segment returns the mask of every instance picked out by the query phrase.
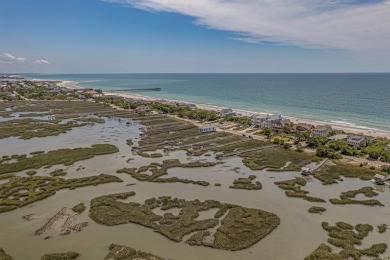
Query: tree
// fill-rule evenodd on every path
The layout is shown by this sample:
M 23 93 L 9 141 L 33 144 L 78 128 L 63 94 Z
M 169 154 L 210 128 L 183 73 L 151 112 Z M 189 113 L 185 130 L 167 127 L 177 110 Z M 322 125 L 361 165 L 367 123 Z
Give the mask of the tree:
M 301 144 L 297 144 L 296 147 L 296 151 L 299 152 L 303 152 L 304 150 L 303 146 Z
M 374 159 L 372 160 L 377 160 L 380 156 L 380 154 L 376 151 L 372 151 L 370 152 L 369 153 L 369 158 Z
M 315 148 L 319 146 L 320 144 L 318 139 L 314 137 L 310 137 L 309 139 L 308 137 L 307 143 L 308 147 L 313 148 Z
M 340 159 L 343 157 L 340 154 L 336 153 L 333 149 L 323 145 L 321 145 L 317 147 L 317 156 L 322 157 L 327 157 L 333 159 Z
M 269 137 L 272 133 L 272 130 L 270 128 L 266 128 L 263 130 L 263 134 L 264 134 Z

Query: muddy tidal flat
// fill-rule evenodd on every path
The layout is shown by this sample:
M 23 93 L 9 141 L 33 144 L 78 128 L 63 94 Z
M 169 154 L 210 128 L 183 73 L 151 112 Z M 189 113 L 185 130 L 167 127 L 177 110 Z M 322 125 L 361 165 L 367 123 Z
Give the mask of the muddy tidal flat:
M 0 259 L 49 259 L 56 256 L 63 256 L 67 259 L 177 259 L 193 260 L 208 259 L 218 260 L 253 259 L 372 259 L 390 256 L 390 203 L 390 188 L 375 185 L 368 179 L 377 172 L 368 169 L 360 176 L 348 177 L 341 170 L 336 183 L 324 185 L 322 178 L 300 176 L 300 167 L 319 162 L 315 156 L 277 147 L 267 143 L 221 132 L 202 134 L 191 123 L 169 118 L 162 114 L 140 116 L 128 111 L 115 110 L 98 103 L 58 101 L 14 101 L 0 104 L 0 209 Z M 327 169 L 339 166 L 341 162 L 335 161 L 323 166 Z M 228 156 L 218 160 L 215 155 L 222 152 Z M 49 114 L 56 114 L 56 120 L 50 120 Z M 350 171 L 359 172 L 351 166 Z M 318 174 L 328 175 L 320 170 Z

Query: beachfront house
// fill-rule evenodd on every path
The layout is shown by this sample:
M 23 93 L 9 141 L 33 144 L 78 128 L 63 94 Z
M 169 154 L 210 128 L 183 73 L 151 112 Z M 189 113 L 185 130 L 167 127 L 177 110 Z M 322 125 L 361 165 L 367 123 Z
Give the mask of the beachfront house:
M 254 128 L 262 128 L 260 129 L 271 128 L 280 125 L 283 119 L 282 115 L 275 115 L 263 114 L 260 114 L 252 116 L 251 121 L 253 129 Z M 290 121 L 287 122 L 290 123 Z
M 317 126 L 313 129 L 312 134 L 313 137 L 320 136 L 325 137 L 330 133 L 333 131 L 331 126 L 329 125 L 320 125 L 318 126 Z
M 298 132 L 302 133 L 310 131 L 314 129 L 315 127 L 313 125 L 305 123 L 299 123 L 295 125 L 294 124 L 295 131 Z
M 211 125 L 204 125 L 199 127 L 199 132 L 203 133 L 214 132 L 216 131 L 216 127 L 215 127 Z
M 150 113 L 151 111 L 151 110 L 148 106 L 142 105 L 138 107 L 135 109 L 136 114 L 137 113 Z
M 220 115 L 221 117 L 232 116 L 236 116 L 236 115 L 231 108 L 225 108 L 220 111 Z
M 390 150 L 390 144 L 389 144 L 385 146 L 384 145 L 383 150 L 387 151 Z
M 347 144 L 353 146 L 360 146 L 362 143 L 363 142 L 369 143 L 369 139 L 368 139 L 364 136 L 350 136 L 347 140 Z
M 347 140 L 349 136 L 345 134 L 336 134 L 338 135 L 331 136 L 327 138 L 328 141 L 335 140 L 341 141 L 342 140 Z

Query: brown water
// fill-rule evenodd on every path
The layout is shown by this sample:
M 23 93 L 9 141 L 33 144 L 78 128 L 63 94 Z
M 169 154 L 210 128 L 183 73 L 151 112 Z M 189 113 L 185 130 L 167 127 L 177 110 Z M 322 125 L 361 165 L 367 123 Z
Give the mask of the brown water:
M 374 226 L 390 222 L 390 189 L 386 188 L 375 198 L 381 201 L 386 207 L 370 207 L 359 205 L 348 205 L 340 206 L 327 203 L 312 203 L 299 199 L 286 197 L 283 190 L 279 189 L 273 182 L 293 178 L 300 175 L 296 172 L 280 172 L 252 171 L 244 166 L 240 158 L 229 158 L 224 163 L 213 167 L 187 169 L 177 168 L 169 169 L 167 177 L 177 177 L 195 180 L 202 180 L 210 182 L 210 186 L 206 187 L 196 185 L 175 183 L 151 183 L 139 182 L 125 174 L 119 175 L 125 182 L 107 184 L 94 187 L 87 187 L 74 190 L 63 190 L 51 197 L 17 210 L 0 214 L 0 246 L 16 259 L 39 259 L 41 255 L 52 252 L 75 251 L 81 254 L 80 259 L 103 259 L 108 252 L 108 246 L 113 243 L 126 245 L 167 258 L 192 260 L 201 259 L 302 259 L 327 240 L 327 232 L 322 229 L 321 222 L 326 221 L 332 224 L 337 221 L 343 221 L 353 224 L 368 223 Z M 213 199 L 222 202 L 257 208 L 277 214 L 281 220 L 281 224 L 272 233 L 250 248 L 236 252 L 232 252 L 204 247 L 191 246 L 184 243 L 176 243 L 149 229 L 135 224 L 131 224 L 109 227 L 97 224 L 88 217 L 89 204 L 90 200 L 97 196 L 134 190 L 137 194 L 128 200 L 142 203 L 145 199 L 168 195 L 189 200 L 197 199 L 202 200 Z M 116 175 L 116 170 L 125 167 L 137 167 L 155 162 L 161 162 L 166 159 L 177 158 L 183 163 L 198 159 L 213 161 L 215 157 L 198 157 L 188 158 L 184 151 L 171 153 L 163 158 L 145 158 L 133 155 L 124 140 L 138 136 L 138 126 L 127 126 L 123 123 L 113 120 L 101 125 L 81 127 L 56 137 L 36 138 L 26 141 L 11 138 L 0 140 L 0 155 L 18 154 L 42 150 L 88 146 L 106 141 L 119 147 L 119 153 L 94 158 L 78 162 L 69 167 L 60 166 L 38 171 L 38 175 L 45 175 L 57 168 L 67 169 L 68 175 L 64 178 L 76 178 L 104 173 Z M 48 232 L 41 236 L 35 236 L 34 232 L 63 207 L 71 207 L 83 201 L 88 206 L 88 210 L 82 214 L 79 221 L 88 221 L 89 225 L 79 233 L 61 236 L 55 231 Z M 338 197 L 340 192 L 372 185 L 370 182 L 353 179 L 346 179 L 338 185 L 324 186 L 316 180 L 308 183 L 303 189 L 310 191 L 310 195 L 328 199 Z M 254 174 L 263 185 L 262 190 L 255 191 L 239 190 L 229 188 L 235 179 Z M 375 229 L 364 241 L 364 246 L 384 242 L 390 243 L 390 230 L 381 235 Z M 327 211 L 321 215 L 310 214 L 306 211 L 314 205 L 326 207 Z M 23 220 L 21 216 L 37 213 L 37 219 L 30 221 Z M 201 218 L 211 216 L 215 211 L 201 213 Z M 214 183 L 220 183 L 222 187 L 215 187 Z M 127 163 L 128 158 L 136 159 Z M 125 186 L 134 182 L 135 186 Z M 52 236 L 45 241 L 44 236 Z M 77 170 L 81 165 L 85 169 Z M 385 256 L 390 254 L 390 249 Z

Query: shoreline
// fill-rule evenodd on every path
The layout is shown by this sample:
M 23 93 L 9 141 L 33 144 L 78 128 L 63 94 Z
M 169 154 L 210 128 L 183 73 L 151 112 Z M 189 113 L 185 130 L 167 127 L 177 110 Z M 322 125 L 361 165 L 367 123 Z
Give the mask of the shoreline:
M 383 130 L 370 128 L 362 126 L 360 128 L 357 126 L 350 126 L 340 123 L 330 122 L 318 120 L 305 119 L 289 116 L 282 116 L 287 119 L 296 124 L 301 123 L 310 124 L 315 126 L 322 125 L 329 125 L 335 130 L 343 131 L 350 134 L 361 135 L 369 136 L 377 138 L 386 138 L 390 139 L 390 132 Z M 155 101 L 174 102 L 178 102 L 188 104 L 195 104 L 197 108 L 212 111 L 219 111 L 224 108 L 219 106 L 206 104 L 202 104 L 194 102 L 190 102 L 178 100 L 159 98 L 136 94 L 127 93 L 119 92 L 108 92 L 103 89 L 103 95 L 115 95 L 126 98 L 133 99 L 142 99 L 146 101 Z M 72 81 L 62 81 L 58 85 L 62 87 L 74 90 L 80 90 L 84 88 L 77 85 L 78 82 Z M 254 114 L 268 114 L 263 112 L 256 112 L 238 109 L 233 109 L 233 111 L 243 115 L 249 117 Z

